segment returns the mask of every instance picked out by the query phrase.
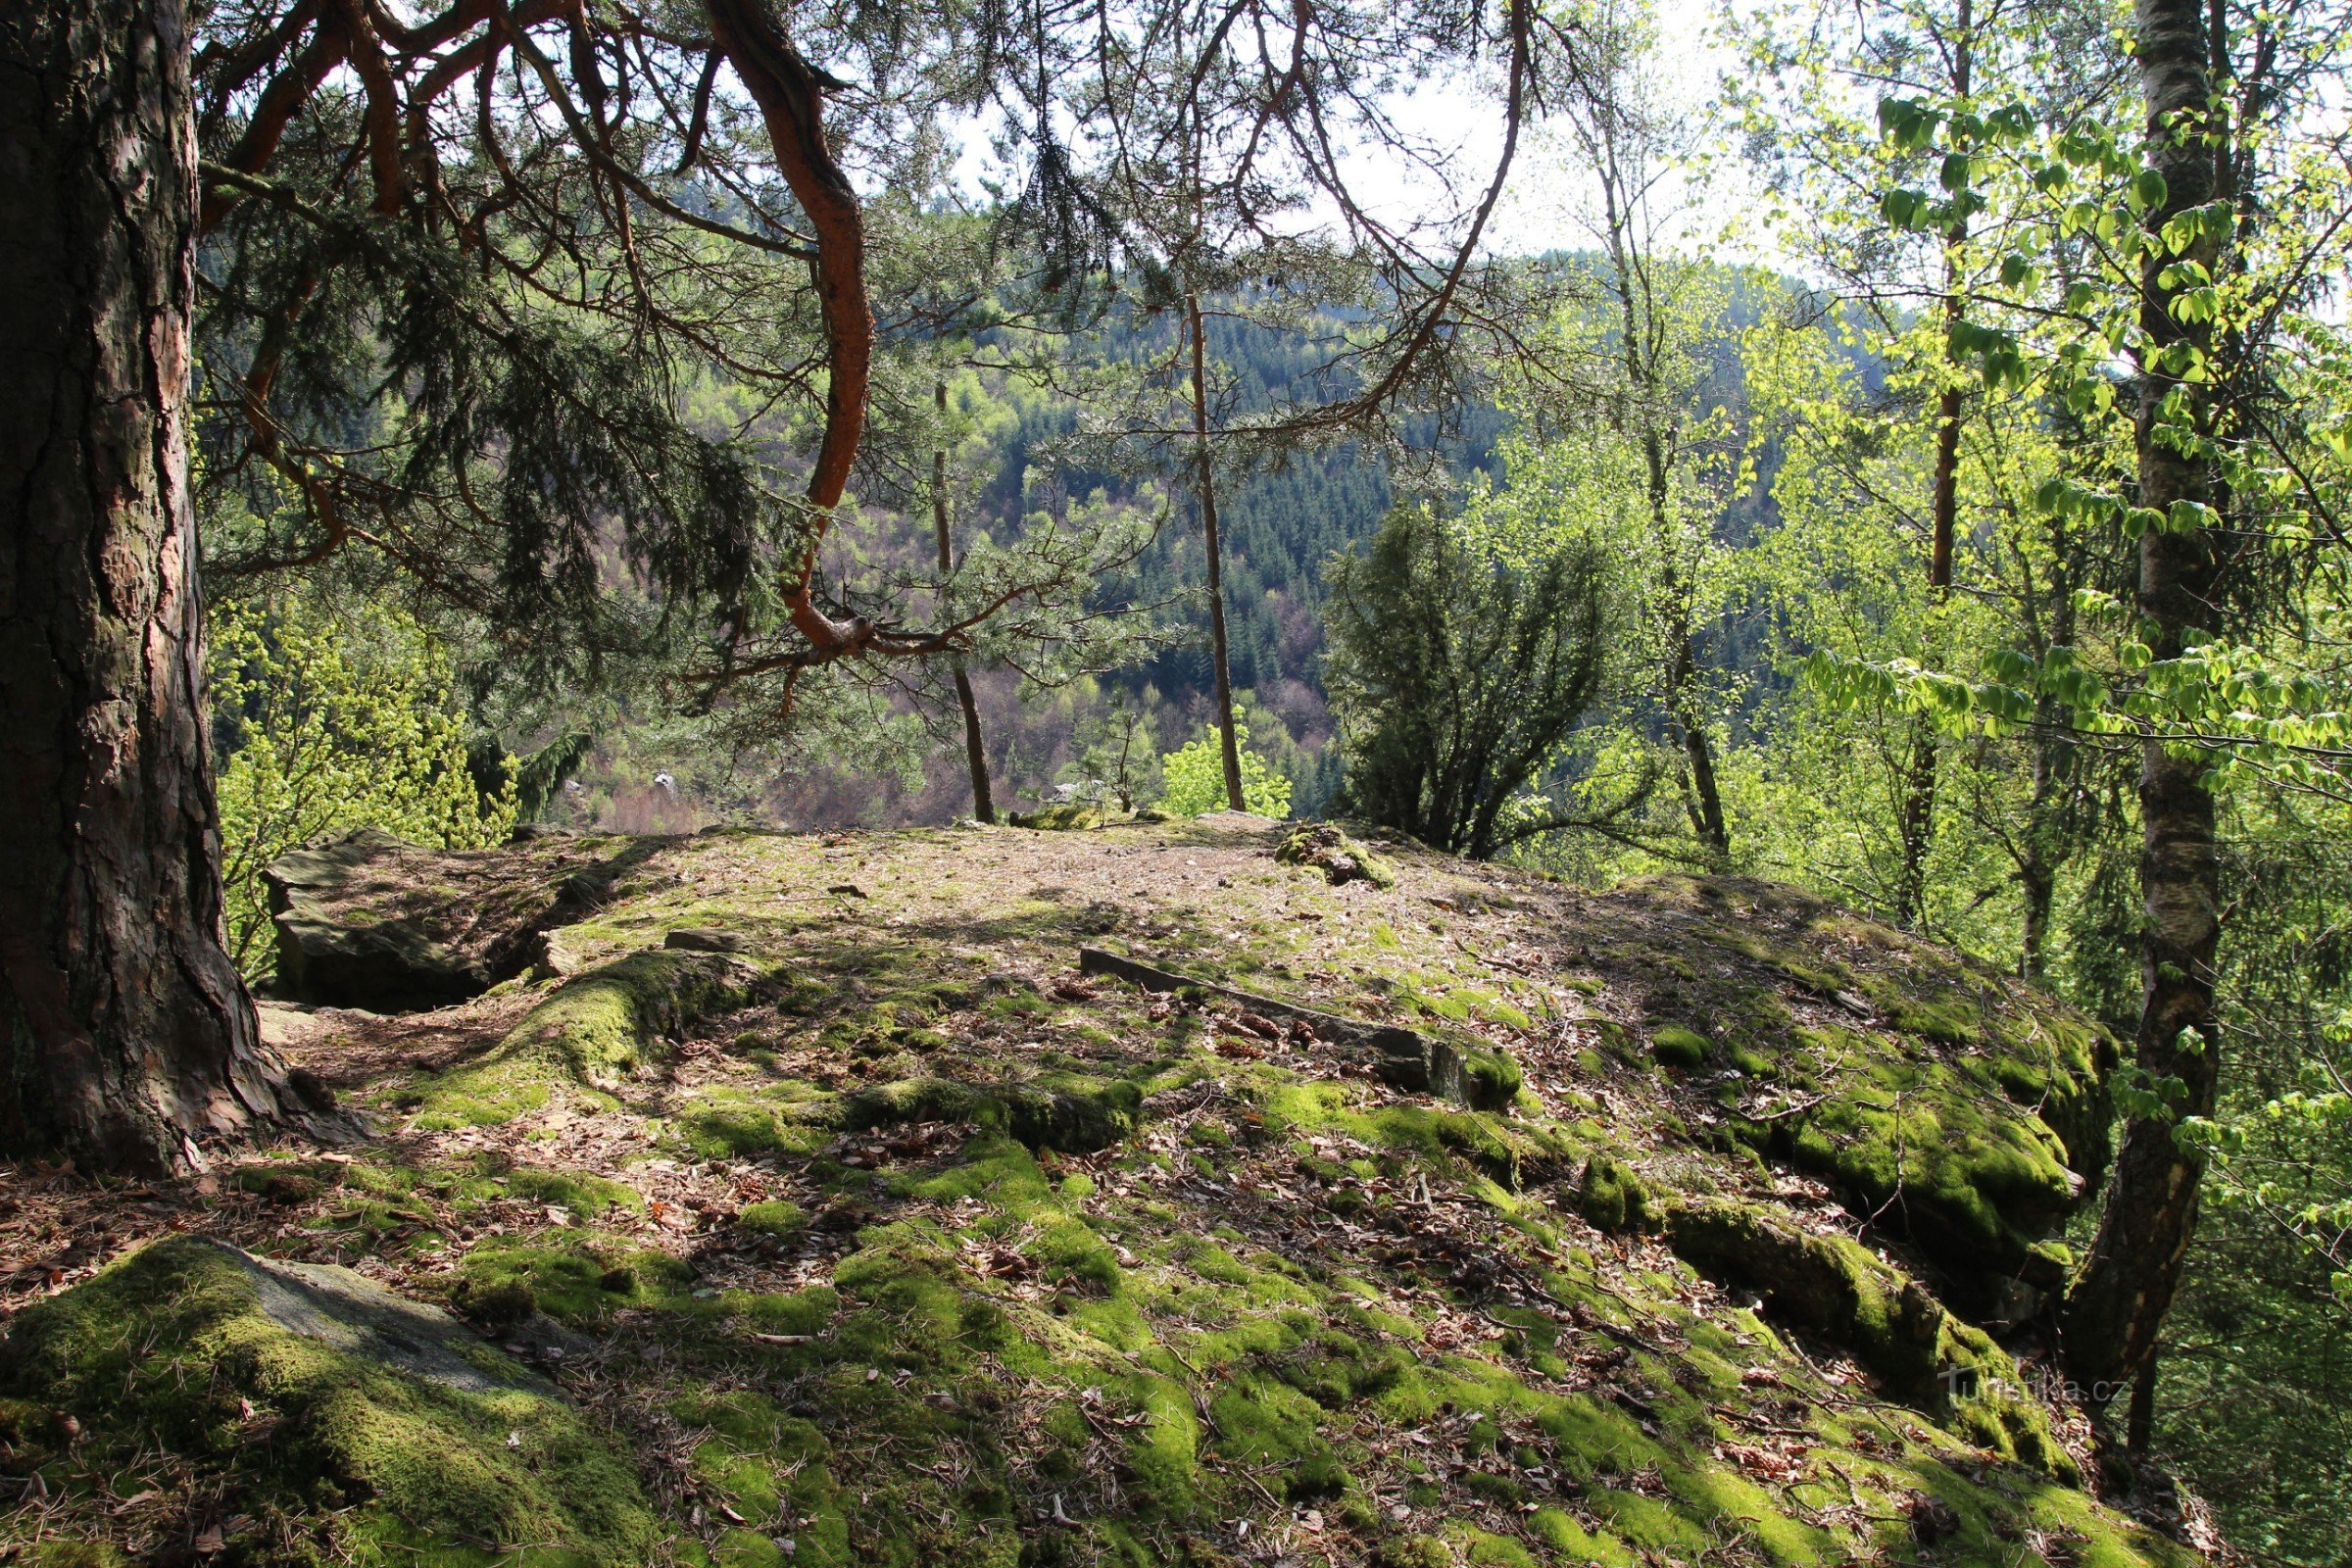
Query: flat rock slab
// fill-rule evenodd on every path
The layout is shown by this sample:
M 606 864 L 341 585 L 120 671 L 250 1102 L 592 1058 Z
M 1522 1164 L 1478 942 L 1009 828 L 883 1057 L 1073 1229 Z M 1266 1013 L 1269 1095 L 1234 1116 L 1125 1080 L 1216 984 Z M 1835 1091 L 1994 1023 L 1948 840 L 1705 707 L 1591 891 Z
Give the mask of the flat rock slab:
M 490 850 L 447 852 L 414 844 L 377 829 L 363 829 L 281 856 L 263 872 L 275 927 L 278 992 L 294 1002 L 389 1013 L 433 1008 L 467 1001 L 539 959 L 543 933 L 581 919 L 612 897 L 620 880 L 668 841 L 619 841 L 546 835 Z
M 551 1382 L 488 1346 L 466 1324 L 440 1308 L 411 1300 L 345 1267 L 274 1261 L 208 1238 L 189 1239 L 215 1250 L 253 1280 L 262 1312 L 279 1327 L 317 1341 L 353 1357 L 392 1367 L 428 1382 L 473 1395 L 519 1388 L 548 1396 L 563 1397 Z

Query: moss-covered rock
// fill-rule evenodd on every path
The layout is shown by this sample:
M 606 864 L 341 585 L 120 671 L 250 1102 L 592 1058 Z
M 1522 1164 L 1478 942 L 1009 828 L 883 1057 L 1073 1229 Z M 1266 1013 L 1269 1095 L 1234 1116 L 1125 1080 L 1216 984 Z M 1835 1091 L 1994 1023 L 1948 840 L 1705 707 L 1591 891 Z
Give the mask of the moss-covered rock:
M 1287 833 L 1275 851 L 1275 858 L 1282 863 L 1305 866 L 1321 871 L 1328 884 L 1335 886 L 1361 880 L 1383 889 L 1395 887 L 1397 876 L 1395 864 L 1331 823 L 1317 822 L 1302 825 Z
M 564 1083 L 609 1092 L 664 1055 L 694 1020 L 741 1007 L 758 993 L 763 977 L 760 968 L 737 956 L 691 951 L 639 951 L 565 981 L 534 1008 L 484 1057 L 438 1078 L 423 1094 L 412 1126 L 424 1131 L 502 1122 L 546 1103 L 551 1085 Z
M 471 1563 L 496 1559 L 623 1566 L 647 1561 L 660 1532 L 630 1467 L 561 1395 L 447 1319 L 339 1270 L 275 1266 L 206 1240 L 182 1237 L 146 1247 L 77 1288 L 24 1310 L 0 1351 L 0 1394 L 50 1412 L 46 1434 L 14 1433 L 19 1470 L 42 1474 L 71 1536 L 82 1523 L 97 1542 L 113 1531 L 104 1480 L 160 1448 L 185 1466 L 157 1536 L 223 1529 L 222 1561 L 259 1565 L 335 1560 L 365 1564 Z
M 1080 803 L 1066 803 L 1042 807 L 1031 812 L 1008 812 L 1005 819 L 1010 826 L 1040 831 L 1080 831 L 1100 827 L 1110 819 L 1110 815 L 1102 806 Z
M 1864 1562 L 2185 1568 L 2183 1554 L 2066 1484 L 2066 1462 L 2003 1350 L 1924 1293 L 1952 1287 L 1886 1219 L 1858 1247 L 1757 1160 L 1817 1171 L 1855 1206 L 1886 1149 L 1911 1212 L 1941 1202 L 1920 1129 L 1984 1133 L 1954 1170 L 2021 1241 L 2052 1191 L 2038 1163 L 2012 1190 L 1990 1174 L 2014 1131 L 2081 1175 L 2079 1142 L 2051 1090 L 2096 1080 L 2062 1013 L 1938 951 L 1785 891 L 1719 879 L 1665 879 L 1595 898 L 1527 874 L 1389 844 L 1396 885 L 1345 890 L 1267 862 L 1282 828 L 1219 816 L 1058 837 L 928 830 L 660 840 L 571 932 L 584 958 L 710 928 L 791 965 L 792 985 L 654 970 L 642 954 L 550 993 L 518 1027 L 503 998 L 434 1021 L 432 1039 L 483 1054 L 437 1077 L 396 1066 L 367 1100 L 419 1108 L 358 1161 L 266 1159 L 228 1183 L 221 1215 L 325 1256 L 359 1250 L 498 1337 L 586 1366 L 617 1449 L 646 1455 L 659 1523 L 635 1560 L 689 1568 L 1223 1567 L 1258 1557 L 1496 1565 L 1706 1561 L 1755 1568 Z M 340 1494 L 230 1494 L 268 1531 L 375 1529 L 356 1483 Z M 59 1412 L 30 1395 L 0 1396 L 0 1476 L 31 1454 L 63 1492 Z M 153 1544 L 90 1494 L 88 1552 L 138 1561 Z M 206 1477 L 239 1462 L 174 1430 L 142 1450 Z M 1656 1073 L 1648 1043 L 1661 1026 L 1700 1038 L 1696 1068 Z M 492 1547 L 431 1543 L 425 1561 L 492 1568 Z M 1707 1282 L 1653 1239 L 1669 1210 Z M 548 1568 L 608 1548 L 511 1553 Z M 1848 1100 L 1886 1123 L 1840 1122 Z M 1093 946 L 1114 929 L 1134 959 Z
M 2076 1208 L 2105 1166 L 2109 1109 L 2102 1082 L 2115 1047 L 2096 1027 L 2048 997 L 1938 948 L 1788 888 L 1734 878 L 1665 876 L 1630 883 L 1598 901 L 1590 944 L 1596 963 L 1638 999 L 1651 1020 L 1649 1054 L 1710 1102 L 1704 1116 L 1771 1160 L 1826 1178 L 1853 1211 L 1901 1230 L 1969 1295 L 1968 1284 L 2009 1278 L 2045 1290 L 2059 1281 L 2035 1250 Z M 1965 1302 L 1970 1310 L 1990 1310 L 1990 1294 Z M 1724 1076 L 1695 1073 L 1710 1062 L 1730 1067 Z M 1675 1019 L 1705 1019 L 1702 1033 Z
M 2080 1479 L 2077 1466 L 2051 1436 L 2047 1415 L 2030 1396 L 2016 1362 L 1982 1331 L 1953 1317 L 1928 1288 L 1849 1238 L 1810 1233 L 1760 1204 L 1715 1199 L 1686 1200 L 1667 1205 L 1664 1227 L 1674 1250 L 1701 1271 L 1761 1289 L 1767 1311 L 1846 1348 L 1894 1395 L 1995 1451 L 2070 1482 Z
M 1653 1219 L 1649 1195 L 1643 1183 L 1618 1159 L 1606 1154 L 1597 1154 L 1589 1159 L 1578 1181 L 1577 1208 L 1589 1222 L 1606 1233 L 1637 1232 L 1648 1229 Z
M 1705 1064 L 1710 1049 L 1708 1041 L 1694 1031 L 1678 1025 L 1664 1025 L 1653 1030 L 1649 1039 L 1652 1057 L 1662 1065 L 1684 1070 L 1693 1070 Z

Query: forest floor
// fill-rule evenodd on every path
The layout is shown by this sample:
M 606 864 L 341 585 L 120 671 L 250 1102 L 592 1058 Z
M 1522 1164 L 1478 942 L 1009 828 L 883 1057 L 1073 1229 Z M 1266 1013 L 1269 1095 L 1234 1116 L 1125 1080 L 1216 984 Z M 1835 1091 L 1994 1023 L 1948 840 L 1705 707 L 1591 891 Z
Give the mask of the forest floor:
M 2065 1263 L 2058 1236 L 2104 1153 L 2097 1033 L 2011 981 L 1783 888 L 1669 877 L 1599 895 L 1392 845 L 1393 887 L 1277 860 L 1280 827 L 1241 815 L 1056 833 L 1011 829 L 546 840 L 446 859 L 413 856 L 350 892 L 353 922 L 398 914 L 485 945 L 484 920 L 548 922 L 546 889 L 586 864 L 605 878 L 540 944 L 540 968 L 462 1004 L 409 1015 L 266 1004 L 268 1035 L 364 1124 L 349 1144 L 245 1151 L 180 1186 L 126 1186 L 23 1166 L 0 1177 L 0 1560 L 21 1562 L 876 1563 L 2144 1563 L 2197 1555 L 2087 1493 L 2081 1422 L 2034 1397 L 2036 1285 Z M 428 1387 L 295 1346 L 270 1298 L 188 1235 L 284 1263 L 338 1266 L 455 1315 L 506 1363 L 487 1394 Z M 1275 1008 L 1082 973 L 1085 946 L 1344 1018 L 1405 1027 L 1478 1068 L 1457 1098 L 1425 1092 Z

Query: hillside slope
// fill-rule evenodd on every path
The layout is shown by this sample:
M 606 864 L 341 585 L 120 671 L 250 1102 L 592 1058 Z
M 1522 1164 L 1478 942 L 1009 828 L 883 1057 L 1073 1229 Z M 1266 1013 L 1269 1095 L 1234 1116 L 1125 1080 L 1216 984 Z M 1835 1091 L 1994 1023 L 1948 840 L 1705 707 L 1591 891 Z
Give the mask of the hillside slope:
M 1591 897 L 1512 872 L 1384 846 L 1379 885 L 1279 858 L 1281 828 L 1236 815 L 1162 826 L 550 840 L 453 858 L 362 845 L 336 887 L 307 884 L 294 924 L 334 923 L 391 953 L 463 952 L 488 991 L 427 1014 L 270 1007 L 272 1033 L 370 1128 L 346 1150 L 267 1153 L 218 1167 L 194 1193 L 100 1191 L 61 1173 L 17 1172 L 0 1222 L 11 1320 L 0 1357 L 0 1467 L 24 1489 L 0 1535 L 17 1562 L 843 1563 L 2188 1563 L 2198 1558 L 2085 1495 L 2080 1439 L 1986 1325 L 2031 1349 L 2034 1315 L 2067 1261 L 2053 1238 L 2105 1159 L 2104 1041 L 2081 1020 L 1995 974 L 1778 887 L 1670 878 Z M 334 1264 L 472 1324 L 409 1311 Z M 1204 988 L 1132 985 L 1120 957 Z

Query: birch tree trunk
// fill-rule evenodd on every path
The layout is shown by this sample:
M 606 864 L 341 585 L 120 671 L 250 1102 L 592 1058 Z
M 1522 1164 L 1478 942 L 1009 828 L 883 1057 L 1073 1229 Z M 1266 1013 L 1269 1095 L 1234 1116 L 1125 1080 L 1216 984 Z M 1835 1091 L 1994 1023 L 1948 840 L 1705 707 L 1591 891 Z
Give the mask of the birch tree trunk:
M 2179 1084 L 2171 1115 L 2135 1115 L 2127 1124 L 2098 1235 L 2066 1303 L 2063 1324 L 2067 1368 L 2095 1411 L 2120 1396 L 2151 1360 L 2194 1227 L 2203 1160 L 2175 1141 L 2177 1118 L 2211 1114 L 2217 1100 L 2219 1044 L 2214 1033 L 2214 962 L 2219 933 L 2219 873 L 2213 798 L 2202 782 L 2203 761 L 2144 742 L 2140 776 L 2143 1004 L 2134 1046 L 2137 1065 L 2154 1080 Z M 2148 119 L 2148 165 L 2165 176 L 2166 198 L 2146 215 L 2149 229 L 2215 197 L 2217 155 L 2207 138 L 2228 129 L 2208 122 L 2210 42 L 2200 0 L 2137 0 L 2137 56 Z M 2177 436 L 2201 437 L 2210 429 L 2209 394 L 2160 363 L 2161 350 L 2180 343 L 2205 348 L 2209 329 L 2176 321 L 2162 269 L 2175 259 L 2158 249 L 2143 263 L 2142 322 L 2152 341 L 2140 378 L 2137 448 L 2140 503 L 2161 513 L 2210 500 L 2210 477 L 2203 453 L 2179 449 Z M 2154 630 L 2150 645 L 2156 661 L 2175 659 L 2214 628 L 2215 541 L 2206 527 L 2176 524 L 2149 528 L 2141 539 L 2137 606 Z M 2186 254 L 2213 267 L 2219 247 L 2209 236 Z

